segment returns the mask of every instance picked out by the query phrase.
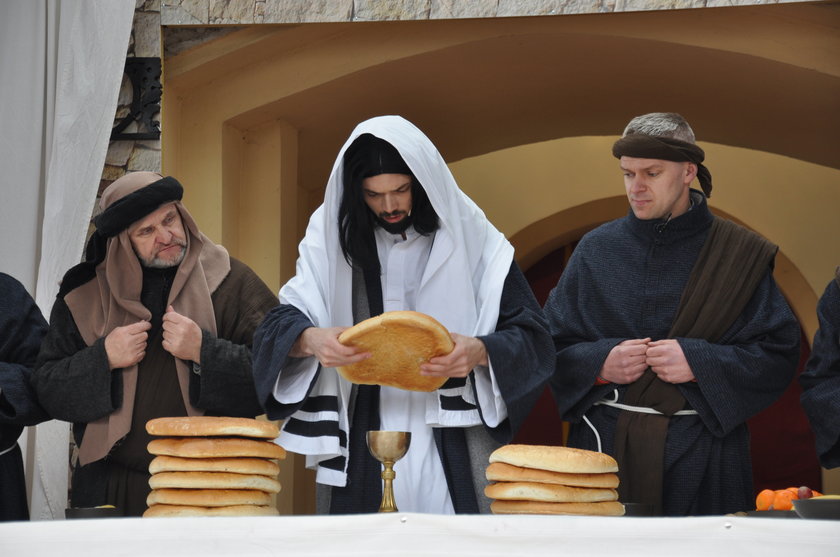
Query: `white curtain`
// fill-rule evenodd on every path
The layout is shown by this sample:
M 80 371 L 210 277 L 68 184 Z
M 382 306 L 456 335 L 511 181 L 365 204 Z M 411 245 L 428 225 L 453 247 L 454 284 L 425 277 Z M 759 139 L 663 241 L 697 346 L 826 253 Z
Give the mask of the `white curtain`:
M 3 162 L 0 177 L 0 269 L 21 281 L 34 297 L 47 319 L 63 273 L 80 259 L 106 155 L 132 24 L 135 0 L 1 0 L 0 5 L 0 156 Z M 69 424 L 53 421 L 28 429 L 22 438 L 30 494 L 30 510 L 33 519 L 63 518 L 67 495 Z

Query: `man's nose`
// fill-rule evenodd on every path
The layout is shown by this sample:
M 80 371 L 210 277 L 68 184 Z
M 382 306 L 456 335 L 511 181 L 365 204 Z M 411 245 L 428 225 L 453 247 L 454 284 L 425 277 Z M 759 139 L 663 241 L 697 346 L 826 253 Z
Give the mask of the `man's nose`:
M 390 213 L 397 209 L 397 205 L 396 201 L 393 196 L 389 195 L 385 195 L 383 203 L 385 212 Z
M 645 189 L 646 185 L 643 177 L 639 175 L 634 175 L 630 180 L 630 187 L 631 191 L 640 191 Z
M 171 239 L 172 239 L 173 235 L 167 228 L 162 228 L 158 230 L 157 236 L 158 242 L 162 244 L 166 244 L 170 243 Z

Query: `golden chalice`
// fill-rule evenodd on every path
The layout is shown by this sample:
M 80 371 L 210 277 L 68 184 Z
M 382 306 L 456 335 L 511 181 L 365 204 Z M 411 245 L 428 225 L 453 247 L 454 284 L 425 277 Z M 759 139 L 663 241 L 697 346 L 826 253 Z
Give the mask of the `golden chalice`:
M 369 451 L 374 457 L 384 465 L 381 474 L 383 481 L 383 494 L 379 512 L 398 512 L 395 502 L 393 492 L 393 482 L 395 475 L 393 468 L 395 462 L 403 457 L 409 448 L 411 436 L 411 432 L 387 431 L 367 431 L 366 439 Z

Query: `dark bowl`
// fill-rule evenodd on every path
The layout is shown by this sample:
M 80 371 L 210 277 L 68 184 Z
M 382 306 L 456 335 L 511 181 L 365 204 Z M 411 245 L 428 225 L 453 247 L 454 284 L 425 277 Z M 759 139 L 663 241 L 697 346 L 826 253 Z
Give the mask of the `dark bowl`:
M 829 519 L 840 520 L 840 498 L 834 498 L 816 497 L 814 498 L 793 500 L 794 511 L 801 517 L 808 519 Z
M 69 508 L 65 509 L 65 519 L 107 518 L 121 517 L 122 513 L 119 509 L 112 507 L 92 507 L 88 508 Z

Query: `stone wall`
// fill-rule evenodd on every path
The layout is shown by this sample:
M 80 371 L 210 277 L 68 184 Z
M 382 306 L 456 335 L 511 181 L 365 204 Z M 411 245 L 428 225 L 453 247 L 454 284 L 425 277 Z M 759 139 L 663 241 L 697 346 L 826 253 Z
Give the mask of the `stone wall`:
M 408 20 L 531 16 L 696 8 L 779 3 L 787 0 L 225 0 L 162 0 L 161 5 L 161 25 L 219 25 L 244 24 Z
M 161 171 L 161 150 L 160 139 L 155 140 L 112 140 L 109 145 L 99 189 L 99 193 L 112 182 L 128 172 L 135 171 Z M 137 0 L 133 25 L 126 58 L 140 57 L 161 58 L 161 35 L 160 0 Z M 128 114 L 133 95 L 132 85 L 129 79 L 124 75 L 120 90 L 115 118 L 115 124 Z M 130 133 L 139 131 L 137 122 L 133 122 L 123 131 Z M 153 118 L 160 122 L 160 113 Z

